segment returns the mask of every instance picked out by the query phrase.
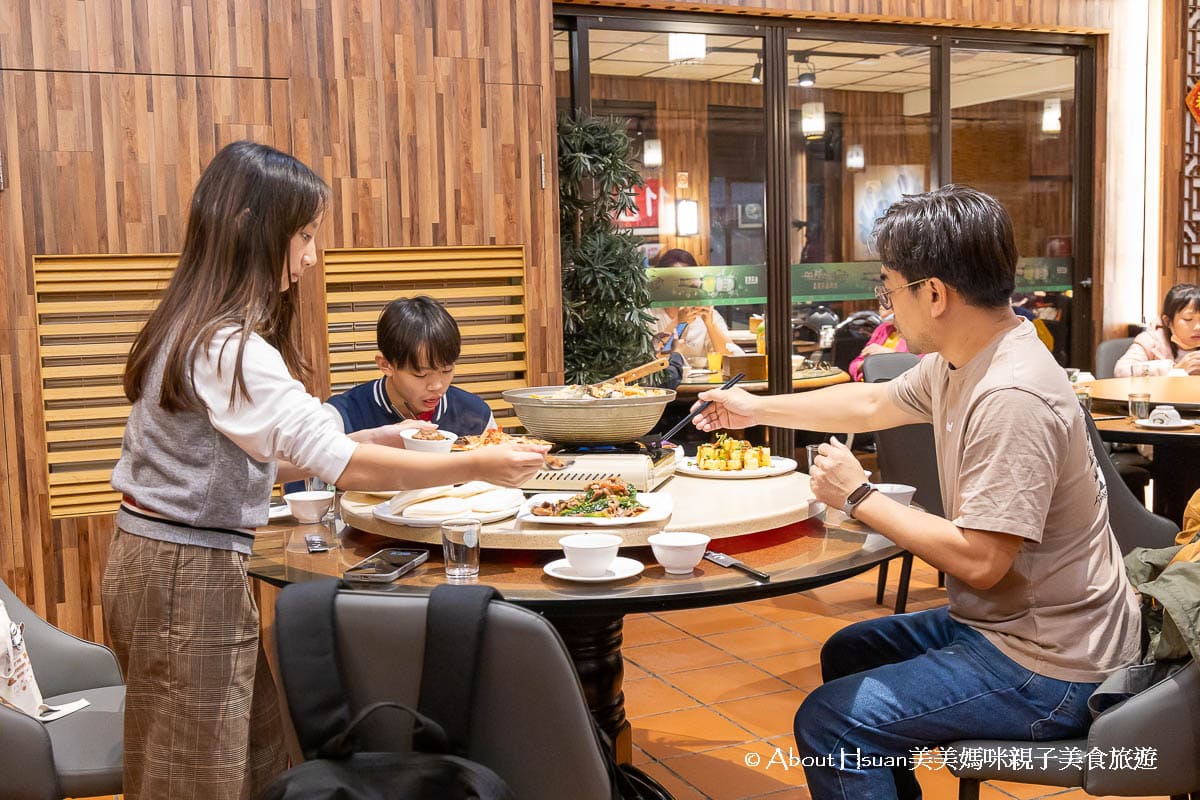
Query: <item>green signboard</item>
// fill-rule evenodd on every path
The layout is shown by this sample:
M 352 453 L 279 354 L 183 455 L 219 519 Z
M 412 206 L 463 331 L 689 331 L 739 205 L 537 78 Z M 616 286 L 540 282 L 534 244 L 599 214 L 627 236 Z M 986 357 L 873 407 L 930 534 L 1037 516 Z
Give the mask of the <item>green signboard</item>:
M 648 267 L 652 307 L 664 307 L 686 305 L 753 305 L 766 303 L 766 265 L 759 264 L 701 267 Z M 873 297 L 881 266 L 877 260 L 854 262 L 804 263 L 791 265 L 792 303 L 806 303 L 869 299 Z M 1019 292 L 1058 292 L 1071 290 L 1072 258 L 1022 258 L 1017 266 L 1016 287 Z
M 1043 291 L 1050 292 L 1069 291 L 1072 287 L 1071 273 L 1073 260 L 1071 257 L 1031 257 L 1020 259 L 1017 267 L 1016 284 L 1017 290 L 1021 292 Z

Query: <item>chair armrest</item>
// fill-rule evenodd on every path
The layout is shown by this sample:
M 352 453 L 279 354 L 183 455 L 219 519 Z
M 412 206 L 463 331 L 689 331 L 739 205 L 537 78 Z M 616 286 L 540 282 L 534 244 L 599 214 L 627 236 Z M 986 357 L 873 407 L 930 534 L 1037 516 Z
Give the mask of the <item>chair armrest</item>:
M 1200 664 L 1193 661 L 1180 671 L 1100 715 L 1089 730 L 1088 749 L 1096 748 L 1105 755 L 1105 767 L 1089 767 L 1085 773 L 1084 787 L 1089 793 L 1099 795 L 1174 795 L 1200 791 Z M 1155 768 L 1132 768 L 1128 765 L 1112 765 L 1110 758 L 1114 750 L 1136 752 L 1138 748 L 1156 757 Z
M 0 741 L 3 745 L 0 749 L 0 775 L 4 776 L 4 796 L 9 797 L 58 799 L 61 794 L 54 763 L 50 737 L 42 723 L 12 708 L 0 704 Z
M 25 622 L 25 641 L 36 680 L 43 695 L 48 697 L 100 687 L 120 685 L 124 683 L 116 657 L 110 649 L 102 645 L 74 636 L 40 619 Z

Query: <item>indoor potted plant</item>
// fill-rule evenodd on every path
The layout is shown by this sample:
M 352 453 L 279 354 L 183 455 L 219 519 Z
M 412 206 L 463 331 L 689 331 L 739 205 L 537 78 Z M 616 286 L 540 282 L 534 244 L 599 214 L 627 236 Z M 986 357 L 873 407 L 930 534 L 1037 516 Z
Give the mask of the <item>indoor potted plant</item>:
M 579 112 L 572 116 L 562 115 L 558 123 L 558 149 L 564 329 L 564 364 L 567 383 L 593 383 L 653 359 L 651 317 L 645 311 L 650 302 L 648 278 L 633 234 L 617 229 L 617 216 L 636 208 L 630 190 L 643 184 L 631 155 L 631 143 L 624 120 L 589 116 Z

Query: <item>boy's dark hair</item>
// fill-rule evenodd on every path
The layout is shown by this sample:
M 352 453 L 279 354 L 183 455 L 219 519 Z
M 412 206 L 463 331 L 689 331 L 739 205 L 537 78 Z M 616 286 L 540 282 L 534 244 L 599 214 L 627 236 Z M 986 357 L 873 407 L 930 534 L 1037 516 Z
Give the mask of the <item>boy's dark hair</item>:
M 1171 287 L 1164 298 L 1162 310 L 1162 320 L 1164 328 L 1169 328 L 1177 314 L 1191 307 L 1200 310 L 1200 286 L 1188 283 L 1182 283 Z M 1178 356 L 1178 347 L 1171 338 L 1171 333 L 1168 329 L 1165 334 L 1174 356 Z
M 428 296 L 418 296 L 411 298 L 401 298 L 388 303 L 377 322 L 377 346 L 387 361 L 397 367 L 420 371 L 452 365 L 457 361 L 461 350 L 461 337 L 457 324 L 442 304 Z
M 967 186 L 951 184 L 924 194 L 905 196 L 891 206 L 875 223 L 876 248 L 884 266 L 899 272 L 907 282 L 936 277 L 959 292 L 968 304 L 981 307 L 1006 307 L 1014 290 L 1018 256 L 1010 215 L 995 198 Z

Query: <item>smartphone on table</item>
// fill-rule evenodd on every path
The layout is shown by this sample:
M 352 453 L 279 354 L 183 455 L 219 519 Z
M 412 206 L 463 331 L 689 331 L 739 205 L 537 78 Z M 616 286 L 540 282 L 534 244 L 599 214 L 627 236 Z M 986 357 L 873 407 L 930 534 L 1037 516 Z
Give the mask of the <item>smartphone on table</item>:
M 394 581 L 402 575 L 413 570 L 428 559 L 429 554 L 428 550 L 391 548 L 384 548 L 345 570 L 343 574 L 344 579 L 350 581 L 378 582 L 382 583 Z

